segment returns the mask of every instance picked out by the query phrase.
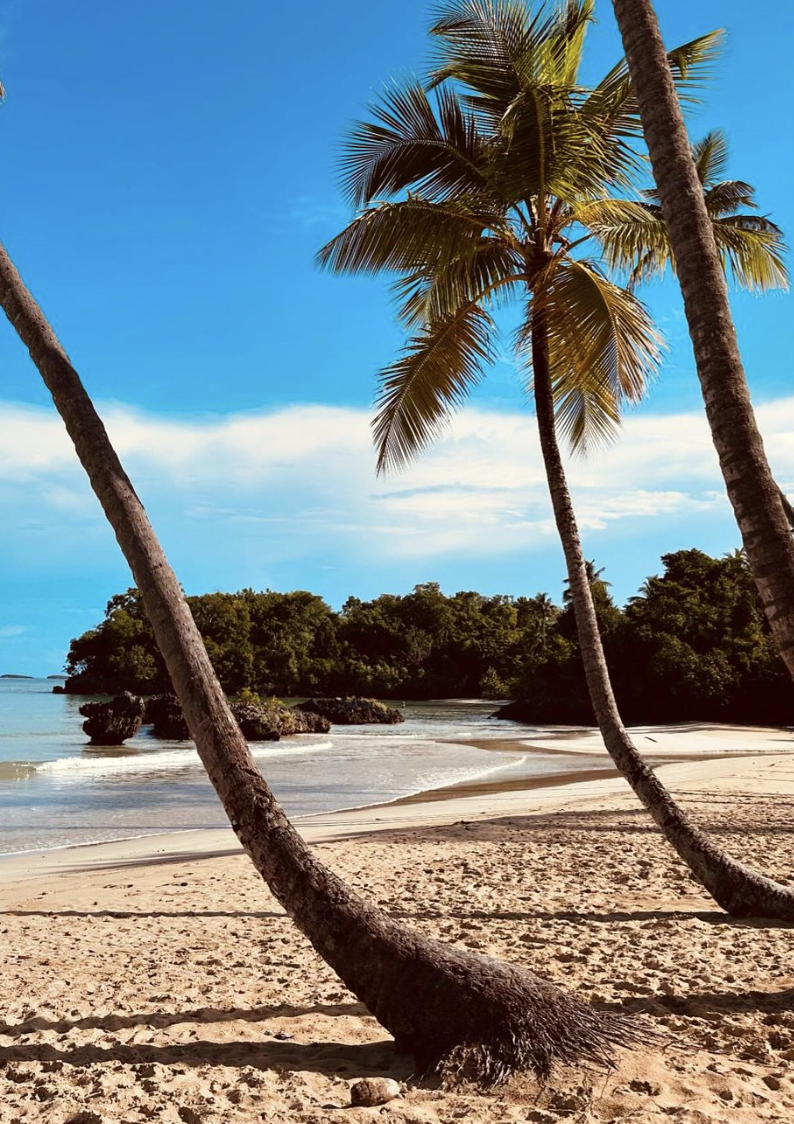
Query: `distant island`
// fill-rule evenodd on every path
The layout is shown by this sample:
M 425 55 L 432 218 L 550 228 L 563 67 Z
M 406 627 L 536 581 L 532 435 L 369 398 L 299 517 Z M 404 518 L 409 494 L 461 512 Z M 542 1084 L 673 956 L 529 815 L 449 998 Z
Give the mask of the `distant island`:
M 595 724 L 580 659 L 575 618 L 567 591 L 558 605 L 546 593 L 520 597 L 464 591 L 448 595 L 430 581 L 403 595 L 384 594 L 369 601 L 350 596 L 338 612 L 312 592 L 241 591 L 188 597 L 189 604 L 223 688 L 230 697 L 249 690 L 261 697 L 360 696 L 394 700 L 453 699 L 518 700 L 521 705 L 503 714 L 533 724 Z M 662 557 L 663 573 L 649 578 L 623 608 L 615 603 L 601 571 L 588 562 L 591 588 L 618 703 L 627 722 L 652 724 L 682 721 L 714 721 L 766 725 L 794 725 L 794 689 L 772 638 L 751 575 L 741 552 L 716 559 L 698 550 L 680 550 Z M 157 695 L 172 689 L 137 589 L 112 597 L 103 621 L 71 642 L 67 665 L 69 676 L 57 693 Z
M 48 680 L 52 680 L 65 681 L 68 677 L 62 673 L 49 675 L 45 677 L 34 676 L 22 674 L 7 673 L 0 675 L 0 680 L 34 680 L 38 678 L 45 678 Z

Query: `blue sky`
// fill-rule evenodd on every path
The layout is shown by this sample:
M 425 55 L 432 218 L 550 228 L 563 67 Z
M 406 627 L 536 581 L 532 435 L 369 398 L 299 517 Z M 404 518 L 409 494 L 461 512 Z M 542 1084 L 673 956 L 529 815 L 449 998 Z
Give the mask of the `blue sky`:
M 420 70 L 427 57 L 428 4 L 417 0 L 266 5 L 250 0 L 115 4 L 43 0 L 1 0 L 0 68 L 9 95 L 0 115 L 4 170 L 0 183 L 0 233 L 108 420 L 180 577 L 189 592 L 245 586 L 313 589 L 338 606 L 350 592 L 366 597 L 436 579 L 447 589 L 560 594 L 564 570 L 544 496 L 532 424 L 513 368 L 499 363 L 446 441 L 404 479 L 376 483 L 366 427 L 376 371 L 401 345 L 384 280 L 335 278 L 316 272 L 312 254 L 349 217 L 336 186 L 335 160 L 342 132 L 389 76 Z M 38 375 L 5 321 L 0 324 L 0 672 L 57 673 L 70 638 L 99 619 L 109 595 L 128 584 L 127 571 L 71 456 Z M 571 471 L 589 554 L 605 566 L 619 598 L 630 596 L 664 551 L 692 545 L 722 553 L 738 541 L 700 415 L 699 394 L 677 290 L 669 283 L 645 294 L 670 343 L 662 376 L 614 451 Z M 737 0 L 664 0 L 663 31 L 671 46 L 719 25 L 729 30 L 727 49 L 705 106 L 690 123 L 694 135 L 725 125 L 731 144 L 731 173 L 755 183 L 761 205 L 789 232 L 792 226 L 789 84 L 794 11 L 779 0 L 759 10 Z M 736 295 L 733 303 L 745 365 L 780 481 L 794 485 L 790 359 L 791 297 Z M 609 2 L 598 0 L 599 20 L 589 36 L 585 77 L 597 79 L 621 54 Z

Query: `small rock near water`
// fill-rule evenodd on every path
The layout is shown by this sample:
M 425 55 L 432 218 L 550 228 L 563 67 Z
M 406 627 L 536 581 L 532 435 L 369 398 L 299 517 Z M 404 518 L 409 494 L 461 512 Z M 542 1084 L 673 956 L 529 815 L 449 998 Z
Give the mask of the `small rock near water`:
M 396 1080 L 388 1078 L 364 1078 L 352 1085 L 350 1092 L 350 1102 L 352 1106 L 359 1106 L 366 1107 L 384 1104 L 399 1096 L 401 1092 L 400 1086 Z
M 142 699 L 128 692 L 123 692 L 108 703 L 95 702 L 82 705 L 79 709 L 80 714 L 87 719 L 83 724 L 83 730 L 90 737 L 92 745 L 107 746 L 121 745 L 126 739 L 134 737 L 140 728 L 144 712 L 144 705 Z
M 300 709 L 304 712 L 311 712 L 324 716 L 333 724 L 349 725 L 368 724 L 398 724 L 404 721 L 404 714 L 400 711 L 390 707 L 376 699 L 356 697 L 319 698 L 315 697 L 302 704 Z

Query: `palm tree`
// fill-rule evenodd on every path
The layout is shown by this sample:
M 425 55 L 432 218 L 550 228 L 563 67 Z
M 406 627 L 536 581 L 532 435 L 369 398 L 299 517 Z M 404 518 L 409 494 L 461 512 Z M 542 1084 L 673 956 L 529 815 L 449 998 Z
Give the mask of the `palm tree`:
M 549 595 L 545 593 L 539 593 L 529 600 L 537 616 L 538 628 L 533 647 L 539 646 L 541 650 L 545 650 L 549 628 L 559 615 L 559 610 Z
M 132 571 L 200 757 L 240 841 L 274 895 L 321 956 L 394 1037 L 399 1050 L 413 1054 L 422 1069 L 451 1063 L 487 1083 L 499 1082 L 515 1069 L 531 1068 L 542 1077 L 556 1064 L 608 1060 L 614 1045 L 628 1045 L 645 1033 L 628 1017 L 597 1010 L 524 969 L 436 941 L 395 923 L 387 914 L 353 892 L 317 859 L 289 822 L 261 774 L 230 711 L 180 587 L 90 399 L 57 338 L 4 250 L 0 245 L 0 305 L 28 349 L 47 386 Z
M 658 337 L 641 302 L 604 272 L 625 240 L 624 224 L 649 213 L 649 201 L 617 198 L 611 192 L 633 184 L 640 162 L 630 143 L 640 128 L 625 64 L 618 64 L 595 89 L 584 90 L 577 78 L 593 0 L 574 0 L 534 13 L 518 0 L 458 0 L 446 8 L 432 29 L 438 43 L 437 64 L 430 78 L 438 101 L 416 80 L 388 90 L 373 108 L 373 119 L 354 126 L 343 157 L 344 182 L 360 214 L 317 255 L 321 265 L 338 272 L 397 272 L 396 290 L 402 322 L 416 331 L 399 359 L 384 370 L 374 428 L 379 470 L 403 466 L 429 443 L 482 376 L 495 351 L 496 326 L 491 313 L 513 296 L 527 311 L 516 337 L 516 354 L 530 369 L 541 448 L 557 528 L 562 542 L 588 689 L 605 744 L 616 765 L 693 873 L 722 906 L 734 914 L 794 918 L 794 893 L 731 860 L 689 820 L 633 746 L 618 713 L 604 656 L 591 589 L 558 442 L 558 428 L 580 452 L 615 430 L 623 403 L 638 401 L 658 362 Z M 720 37 L 714 32 L 670 53 L 679 88 L 687 95 L 702 81 Z M 741 277 L 764 247 L 738 240 L 732 251 L 733 266 Z M 635 239 L 640 261 L 655 245 Z
M 623 44 L 678 274 L 708 421 L 730 499 L 765 612 L 785 663 L 794 678 L 794 541 L 790 532 L 789 509 L 773 479 L 753 413 L 730 310 L 721 259 L 732 251 L 720 242 L 718 225 L 711 221 L 688 138 L 653 6 L 650 0 L 612 0 Z
M 596 568 L 595 560 L 585 560 L 585 569 L 588 586 L 591 591 L 596 587 L 605 594 L 611 583 L 605 580 L 602 576 L 604 572 L 604 567 Z M 573 597 L 570 587 L 570 582 L 567 578 L 564 584 L 569 587 L 563 591 L 563 603 L 567 605 L 572 603 Z

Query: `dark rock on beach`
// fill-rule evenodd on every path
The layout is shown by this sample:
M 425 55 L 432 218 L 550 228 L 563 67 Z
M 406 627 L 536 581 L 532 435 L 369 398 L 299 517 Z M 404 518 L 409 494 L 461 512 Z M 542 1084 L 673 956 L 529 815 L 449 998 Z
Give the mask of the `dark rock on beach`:
M 171 694 L 165 694 L 150 697 L 146 702 L 143 722 L 153 726 L 153 733 L 155 737 L 169 740 L 189 740 L 190 734 L 181 707 L 175 695 Z
M 83 704 L 78 710 L 87 720 L 83 724 L 83 730 L 90 738 L 91 744 L 105 746 L 121 745 L 124 741 L 135 736 L 141 726 L 144 712 L 143 699 L 128 692 L 123 692 L 108 703 L 97 702 Z
M 246 739 L 252 741 L 276 741 L 285 736 L 308 733 L 327 733 L 332 725 L 328 719 L 317 713 L 305 712 L 300 708 L 287 707 L 275 700 L 264 703 L 246 703 L 230 701 L 231 710 Z M 154 737 L 172 740 L 185 740 L 190 737 L 180 704 L 173 694 L 152 696 L 146 703 L 144 722 L 153 726 Z
M 325 733 L 330 730 L 331 722 L 322 715 L 306 711 L 302 708 L 289 708 L 275 701 L 262 704 L 251 704 L 231 703 L 231 709 L 246 739 L 251 741 L 278 740 L 283 736 L 305 733 Z
M 331 728 L 331 721 L 323 715 L 313 711 L 308 711 L 300 707 L 289 707 L 284 706 L 280 707 L 281 715 L 281 733 L 283 737 L 293 734 L 320 733 L 328 733 Z
M 303 711 L 320 714 L 330 720 L 332 724 L 350 725 L 367 724 L 397 724 L 404 721 L 404 715 L 399 711 L 371 698 L 348 697 L 344 698 L 313 698 L 300 705 Z
M 591 726 L 595 725 L 595 718 L 590 701 L 586 694 L 576 695 L 562 691 L 555 695 L 551 692 L 547 693 L 541 691 L 532 698 L 520 698 L 498 708 L 490 717 L 515 721 L 530 725 L 551 724 Z

